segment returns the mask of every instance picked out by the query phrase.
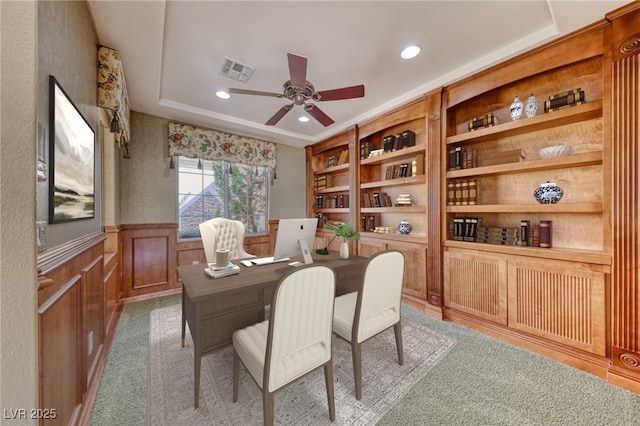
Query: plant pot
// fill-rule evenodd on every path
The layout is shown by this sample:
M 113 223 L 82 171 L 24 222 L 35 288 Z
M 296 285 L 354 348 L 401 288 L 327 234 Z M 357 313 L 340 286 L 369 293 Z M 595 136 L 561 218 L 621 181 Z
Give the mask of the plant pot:
M 344 259 L 348 259 L 349 257 L 349 245 L 347 241 L 345 239 L 342 243 L 340 250 L 340 258 Z

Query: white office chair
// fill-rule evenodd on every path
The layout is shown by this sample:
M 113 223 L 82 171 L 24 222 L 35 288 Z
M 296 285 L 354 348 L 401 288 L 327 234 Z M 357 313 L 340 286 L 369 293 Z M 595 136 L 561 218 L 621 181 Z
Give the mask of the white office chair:
M 361 290 L 336 297 L 333 327 L 333 332 L 351 343 L 353 363 L 356 400 L 360 400 L 362 396 L 362 379 L 361 346 L 366 340 L 393 326 L 394 330 L 399 364 L 403 366 L 403 356 L 400 309 L 404 272 L 404 256 L 399 250 L 388 250 L 374 254 L 369 258 L 366 264 Z
M 202 241 L 206 257 L 208 263 L 215 263 L 216 255 L 216 249 L 225 248 L 229 250 L 229 260 L 252 257 L 255 257 L 244 250 L 243 246 L 245 231 L 243 223 L 239 221 L 218 217 L 199 224 Z
M 297 268 L 282 278 L 276 288 L 274 294 L 270 319 L 234 332 L 233 337 L 234 358 L 233 363 L 233 402 L 237 402 L 240 360 L 263 392 L 264 425 L 272 425 L 274 420 L 274 393 L 283 387 L 322 366 L 324 370 L 329 411 L 331 421 L 335 421 L 332 350 L 332 327 L 335 291 L 335 272 L 327 266 L 308 265 Z

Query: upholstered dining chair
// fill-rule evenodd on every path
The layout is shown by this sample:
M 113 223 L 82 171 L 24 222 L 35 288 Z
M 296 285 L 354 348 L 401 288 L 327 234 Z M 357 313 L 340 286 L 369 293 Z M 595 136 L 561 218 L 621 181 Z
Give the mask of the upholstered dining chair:
M 216 255 L 216 249 L 221 248 L 225 248 L 229 250 L 229 260 L 235 259 L 255 257 L 245 251 L 243 247 L 245 231 L 244 224 L 239 221 L 218 217 L 199 224 L 199 227 L 206 257 L 208 263 L 215 263 Z
M 234 332 L 232 338 L 234 351 L 233 366 L 233 402 L 238 401 L 238 386 L 240 363 L 246 368 L 263 393 L 263 417 L 265 425 L 272 425 L 274 420 L 274 393 L 289 384 L 320 367 L 324 367 L 330 421 L 335 421 L 332 349 L 332 327 L 335 291 L 335 273 L 330 267 L 319 265 L 310 265 L 297 268 L 283 277 L 276 287 L 271 305 L 271 319 Z
M 340 296 L 335 299 L 335 309 L 333 325 L 334 333 L 351 343 L 356 399 L 360 400 L 362 396 L 362 366 L 361 355 L 362 345 L 365 341 L 387 329 L 393 326 L 399 364 L 404 365 L 403 354 L 401 324 L 401 298 L 404 275 L 405 258 L 401 251 L 394 250 L 389 250 L 373 254 L 366 263 L 361 290 Z

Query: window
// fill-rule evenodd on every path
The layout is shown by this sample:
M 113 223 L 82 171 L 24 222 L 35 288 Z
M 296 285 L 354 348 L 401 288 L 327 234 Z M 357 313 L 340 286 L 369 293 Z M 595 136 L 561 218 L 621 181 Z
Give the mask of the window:
M 268 189 L 270 180 L 268 168 L 221 161 L 201 160 L 177 156 L 178 182 L 178 239 L 200 238 L 199 224 L 214 217 L 222 217 L 241 221 L 245 226 L 247 235 L 266 234 L 267 226 Z M 198 168 L 199 160 L 202 166 Z

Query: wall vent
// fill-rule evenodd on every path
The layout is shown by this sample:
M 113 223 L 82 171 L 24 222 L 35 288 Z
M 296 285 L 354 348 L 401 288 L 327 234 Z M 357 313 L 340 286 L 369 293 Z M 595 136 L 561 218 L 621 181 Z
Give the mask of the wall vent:
M 224 57 L 219 70 L 219 74 L 223 75 L 236 80 L 246 83 L 250 78 L 254 72 L 254 68 L 247 65 L 242 64 L 237 61 L 227 57 Z

